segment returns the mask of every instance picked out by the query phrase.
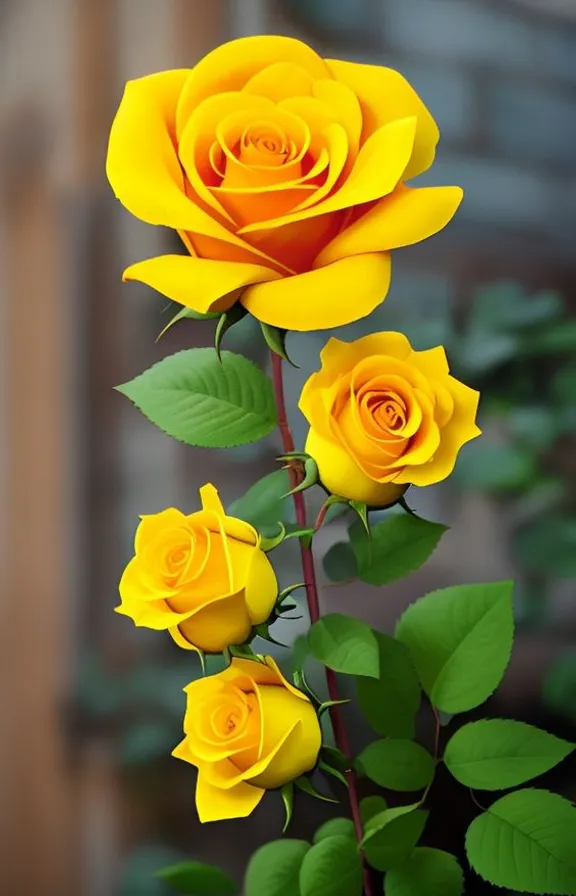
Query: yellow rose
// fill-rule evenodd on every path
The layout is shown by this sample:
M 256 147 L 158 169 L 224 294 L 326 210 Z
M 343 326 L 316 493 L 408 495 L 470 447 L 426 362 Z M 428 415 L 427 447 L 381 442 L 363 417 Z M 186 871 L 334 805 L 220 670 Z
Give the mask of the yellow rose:
M 410 484 L 425 486 L 444 480 L 453 469 L 461 445 L 481 434 L 475 422 L 479 394 L 450 375 L 445 352 L 441 346 L 425 351 L 414 351 L 406 337 L 399 333 L 384 332 L 370 335 L 350 343 L 331 338 L 321 353 L 321 370 L 310 377 L 303 389 L 298 405 L 310 424 L 305 450 L 316 460 L 322 484 L 332 493 L 373 506 L 386 506 L 398 500 Z
M 440 133 L 428 110 L 402 75 L 389 68 L 321 58 L 304 43 L 286 36 L 252 36 L 221 45 L 190 69 L 167 71 L 129 82 L 111 130 L 106 172 L 116 196 L 133 215 L 149 223 L 177 229 L 190 255 L 165 255 L 134 264 L 123 274 L 126 280 L 139 280 L 185 306 L 201 312 L 226 310 L 238 300 L 257 319 L 278 327 L 300 331 L 341 326 L 369 314 L 385 297 L 390 281 L 390 249 L 419 242 L 445 227 L 463 198 L 459 186 L 411 189 L 404 183 L 431 167 Z
M 121 605 L 116 611 L 132 618 L 136 625 L 169 632 L 179 646 L 211 653 L 220 652 L 231 645 L 242 643 L 248 639 L 253 626 L 265 622 L 271 615 L 278 593 L 276 577 L 267 556 L 260 548 L 260 536 L 249 523 L 226 515 L 214 486 L 208 484 L 199 489 L 203 509 L 188 516 L 173 507 L 157 514 L 142 517 L 135 536 L 135 555 L 126 567 L 120 582 Z
M 221 673 L 194 681 L 186 688 L 187 706 L 184 722 L 185 739 L 173 750 L 173 755 L 197 767 L 196 804 L 200 821 L 206 822 L 247 816 L 254 810 L 267 790 L 278 788 L 315 767 L 321 745 L 322 734 L 317 714 L 308 697 L 285 680 L 272 657 L 266 656 L 261 661 L 233 658 L 229 667 Z

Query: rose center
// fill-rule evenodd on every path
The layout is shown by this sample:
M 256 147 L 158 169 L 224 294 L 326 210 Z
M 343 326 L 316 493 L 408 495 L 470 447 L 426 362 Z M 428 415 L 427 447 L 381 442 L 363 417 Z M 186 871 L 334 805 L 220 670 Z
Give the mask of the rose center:
M 253 123 L 246 127 L 241 138 L 239 148 L 239 160 L 242 164 L 253 167 L 280 167 L 293 157 L 295 147 L 287 138 L 282 128 L 272 123 Z
M 212 733 L 217 740 L 226 740 L 232 738 L 245 730 L 249 723 L 251 713 L 253 712 L 256 701 L 255 695 L 251 692 L 246 693 L 236 688 L 231 688 L 222 702 L 213 707 L 210 720 Z
M 384 429 L 390 432 L 400 432 L 406 425 L 406 409 L 396 396 L 388 395 L 383 395 L 375 404 L 373 408 L 374 418 L 379 425 Z

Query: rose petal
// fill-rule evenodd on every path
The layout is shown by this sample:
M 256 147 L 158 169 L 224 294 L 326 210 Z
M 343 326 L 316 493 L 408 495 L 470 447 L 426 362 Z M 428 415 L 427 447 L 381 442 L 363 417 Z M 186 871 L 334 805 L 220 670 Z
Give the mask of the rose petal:
M 336 236 L 320 253 L 315 262 L 315 266 L 321 266 L 341 258 L 364 252 L 389 250 L 413 244 L 426 239 L 443 229 L 455 214 L 462 199 L 463 192 L 460 187 L 411 188 L 400 186 L 390 195 L 382 199 L 373 207 Z
M 278 279 L 282 276 L 266 266 L 239 262 L 213 260 L 175 255 L 166 255 L 149 259 L 130 266 L 123 274 L 124 281 L 135 280 L 144 283 L 176 302 L 200 312 L 215 310 L 223 311 L 232 306 L 237 298 L 235 291 L 250 284 Z
M 179 646 L 189 649 L 193 646 L 210 653 L 218 653 L 231 644 L 243 643 L 249 636 L 252 626 L 246 605 L 244 588 L 236 593 L 211 599 L 205 602 L 204 606 L 187 615 L 184 620 L 174 619 L 168 631 Z
M 340 188 L 329 197 L 312 208 L 297 212 L 269 221 L 265 224 L 252 224 L 241 229 L 238 233 L 246 233 L 266 227 L 276 227 L 292 222 L 377 200 L 390 193 L 396 187 L 404 172 L 412 149 L 417 118 L 412 117 L 393 122 L 374 132 L 362 146 L 350 175 Z
M 229 789 L 222 789 L 210 783 L 200 769 L 197 780 L 195 800 L 200 823 L 245 817 L 250 815 L 259 804 L 266 791 L 255 786 L 242 782 Z M 173 755 L 178 755 L 175 751 Z
M 202 100 L 209 96 L 233 90 L 241 90 L 254 75 L 271 65 L 283 62 L 291 63 L 302 68 L 315 79 L 331 77 L 325 62 L 305 43 L 290 37 L 265 35 L 240 38 L 226 43 L 216 48 L 198 62 L 191 72 L 180 98 L 177 113 L 177 134 L 181 134 L 191 113 Z
M 383 125 L 406 116 L 416 116 L 418 120 L 413 149 L 410 161 L 405 172 L 405 179 L 412 178 L 428 169 L 434 160 L 436 146 L 439 139 L 439 130 L 433 118 L 416 92 L 400 73 L 392 69 L 379 66 L 337 60 L 327 59 L 326 64 L 334 78 L 350 87 L 361 103 L 364 123 L 363 139 L 367 138 Z
M 252 76 L 242 89 L 246 93 L 265 97 L 277 103 L 283 99 L 295 96 L 311 96 L 313 92 L 314 79 L 310 73 L 300 66 L 290 62 L 277 62 L 266 67 Z
M 248 287 L 241 297 L 241 301 L 245 308 L 259 320 L 277 327 L 299 331 L 305 331 L 337 327 L 357 320 L 367 315 L 385 299 L 389 287 L 391 272 L 390 256 L 384 253 L 380 254 L 374 253 L 341 260 L 332 265 L 299 275 Z

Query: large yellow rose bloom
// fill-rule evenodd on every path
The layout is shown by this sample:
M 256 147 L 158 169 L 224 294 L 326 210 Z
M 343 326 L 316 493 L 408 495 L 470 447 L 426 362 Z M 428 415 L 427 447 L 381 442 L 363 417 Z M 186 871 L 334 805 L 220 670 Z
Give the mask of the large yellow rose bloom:
M 451 377 L 443 346 L 424 351 L 414 351 L 407 338 L 400 333 L 384 332 L 370 335 L 350 343 L 331 338 L 321 353 L 321 370 L 310 377 L 302 391 L 299 406 L 310 425 L 305 449 L 316 461 L 322 483 L 332 493 L 373 506 L 386 506 L 398 500 L 410 484 L 424 486 L 439 482 L 451 473 L 461 446 L 481 433 L 475 422 L 479 393 Z
M 268 789 L 275 789 L 311 770 L 316 763 L 321 746 L 322 734 L 318 717 L 308 697 L 285 680 L 272 657 L 264 657 L 262 662 L 234 657 L 229 667 L 221 673 L 195 681 L 186 687 L 187 707 L 184 722 L 185 739 L 174 750 L 173 755 L 198 767 L 196 803 L 200 821 L 206 822 L 247 816 L 254 810 Z
M 414 90 L 397 70 L 323 58 L 297 39 L 275 36 L 255 36 L 232 41 L 211 52 L 193 68 L 158 73 L 128 83 L 111 131 L 106 172 L 117 197 L 132 214 L 149 223 L 177 229 L 190 255 L 164 255 L 132 265 L 123 275 L 126 280 L 139 280 L 185 306 L 201 312 L 227 309 L 237 300 L 261 322 L 300 331 L 341 326 L 368 315 L 386 296 L 390 279 L 390 250 L 423 240 L 443 228 L 453 216 L 463 196 L 459 186 L 411 189 L 404 183 L 430 168 L 440 134 L 435 122 Z
M 200 489 L 203 510 L 187 515 L 173 507 L 154 515 L 143 516 L 136 532 L 134 556 L 127 565 L 120 582 L 121 605 L 116 611 L 130 617 L 136 625 L 158 630 L 168 630 L 179 646 L 209 653 L 221 652 L 229 646 L 246 642 L 254 626 L 266 622 L 272 613 L 278 594 L 276 577 L 269 560 L 260 547 L 260 536 L 252 526 L 241 520 L 226 515 L 214 486 L 209 484 Z

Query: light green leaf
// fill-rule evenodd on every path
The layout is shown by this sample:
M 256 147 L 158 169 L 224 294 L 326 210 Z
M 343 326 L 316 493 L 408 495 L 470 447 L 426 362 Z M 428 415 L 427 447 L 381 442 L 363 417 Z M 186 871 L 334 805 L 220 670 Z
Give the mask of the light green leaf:
M 552 894 L 556 896 L 576 896 L 576 807 L 561 797 L 545 790 L 527 789 L 509 794 L 494 803 L 489 810 L 476 818 L 469 827 L 466 836 L 466 852 L 469 863 L 480 876 L 494 885 L 536 894 Z
M 308 635 L 308 642 L 312 653 L 318 660 L 334 671 L 352 675 L 363 675 L 376 678 L 379 673 L 379 660 L 378 643 L 373 632 L 368 624 L 355 618 L 341 614 L 327 614 L 311 626 Z
M 238 891 L 236 884 L 227 874 L 217 867 L 194 861 L 186 861 L 158 871 L 156 876 L 164 880 L 180 893 L 189 896 L 234 896 Z
M 510 658 L 513 638 L 512 582 L 503 582 L 457 586 L 435 591 L 418 600 L 407 609 L 398 623 L 396 635 L 408 648 L 424 689 L 435 706 L 442 711 L 454 714 L 470 710 L 484 702 L 493 692 L 500 682 Z
M 362 713 L 375 732 L 383 736 L 412 738 L 414 734 L 414 720 L 421 702 L 421 689 L 415 669 L 405 645 L 393 638 L 378 631 L 373 631 L 379 645 L 379 659 L 380 673 L 378 679 L 372 679 L 361 677 L 357 679 L 357 696 Z
M 349 836 L 333 836 L 322 840 L 312 847 L 305 856 L 300 869 L 300 896 L 362 896 L 363 889 L 362 876 L 362 862 L 355 842 Z
M 370 820 L 376 815 L 386 810 L 388 807 L 385 799 L 377 794 L 363 798 L 360 802 L 360 815 L 363 826 L 366 827 Z
M 574 750 L 575 745 L 530 725 L 516 721 L 500 719 L 474 721 L 459 729 L 452 737 L 445 748 L 444 761 L 448 769 L 459 782 L 472 789 L 500 790 L 518 786 L 547 771 L 560 762 Z
M 381 871 L 386 871 L 404 862 L 408 858 L 423 832 L 429 812 L 419 808 L 420 804 L 416 803 L 412 805 L 397 807 L 385 810 L 372 817 L 366 826 L 365 834 L 362 844 L 367 860 L 371 866 Z
M 323 569 L 328 579 L 333 582 L 344 582 L 356 578 L 358 574 L 357 562 L 351 546 L 348 542 L 339 542 L 332 545 L 326 552 L 323 557 Z
M 176 353 L 166 358 L 129 382 L 116 388 L 130 399 L 149 420 L 170 436 L 189 445 L 215 448 L 232 447 L 253 442 L 266 437 L 277 426 L 277 416 L 271 382 L 255 364 L 241 355 L 228 352 L 222 352 L 222 362 L 218 360 L 215 350 L 208 348 L 196 348 Z
M 408 858 L 405 863 L 389 871 L 386 876 L 384 891 L 387 896 L 460 896 L 464 891 L 464 878 L 463 873 L 455 856 L 443 851 L 426 847 L 418 847 Z
M 428 785 L 434 776 L 435 766 L 433 757 L 420 745 L 410 740 L 402 739 L 388 739 L 373 742 L 364 749 L 358 758 L 361 767 L 370 779 L 381 786 L 396 791 L 413 791 L 423 789 Z
M 313 842 L 317 843 L 328 837 L 338 836 L 355 837 L 354 825 L 351 819 L 343 817 L 338 817 L 329 820 L 320 826 L 314 835 Z
M 280 469 L 266 475 L 251 486 L 245 494 L 231 503 L 227 510 L 228 515 L 236 517 L 250 523 L 258 530 L 274 530 L 278 529 L 278 523 L 291 521 L 293 515 L 292 502 L 288 499 L 282 500 L 282 497 L 290 487 L 288 470 Z
M 300 896 L 299 877 L 300 869 L 304 858 L 310 849 L 310 844 L 306 841 L 294 839 L 283 839 L 270 842 L 261 847 L 252 855 L 245 874 L 244 887 L 245 896 Z
M 368 583 L 379 586 L 390 583 L 411 573 L 419 568 L 429 559 L 447 528 L 443 525 L 427 521 L 411 514 L 403 514 L 389 517 L 371 528 L 371 538 L 358 523 L 350 527 L 350 540 L 357 560 L 359 578 Z

